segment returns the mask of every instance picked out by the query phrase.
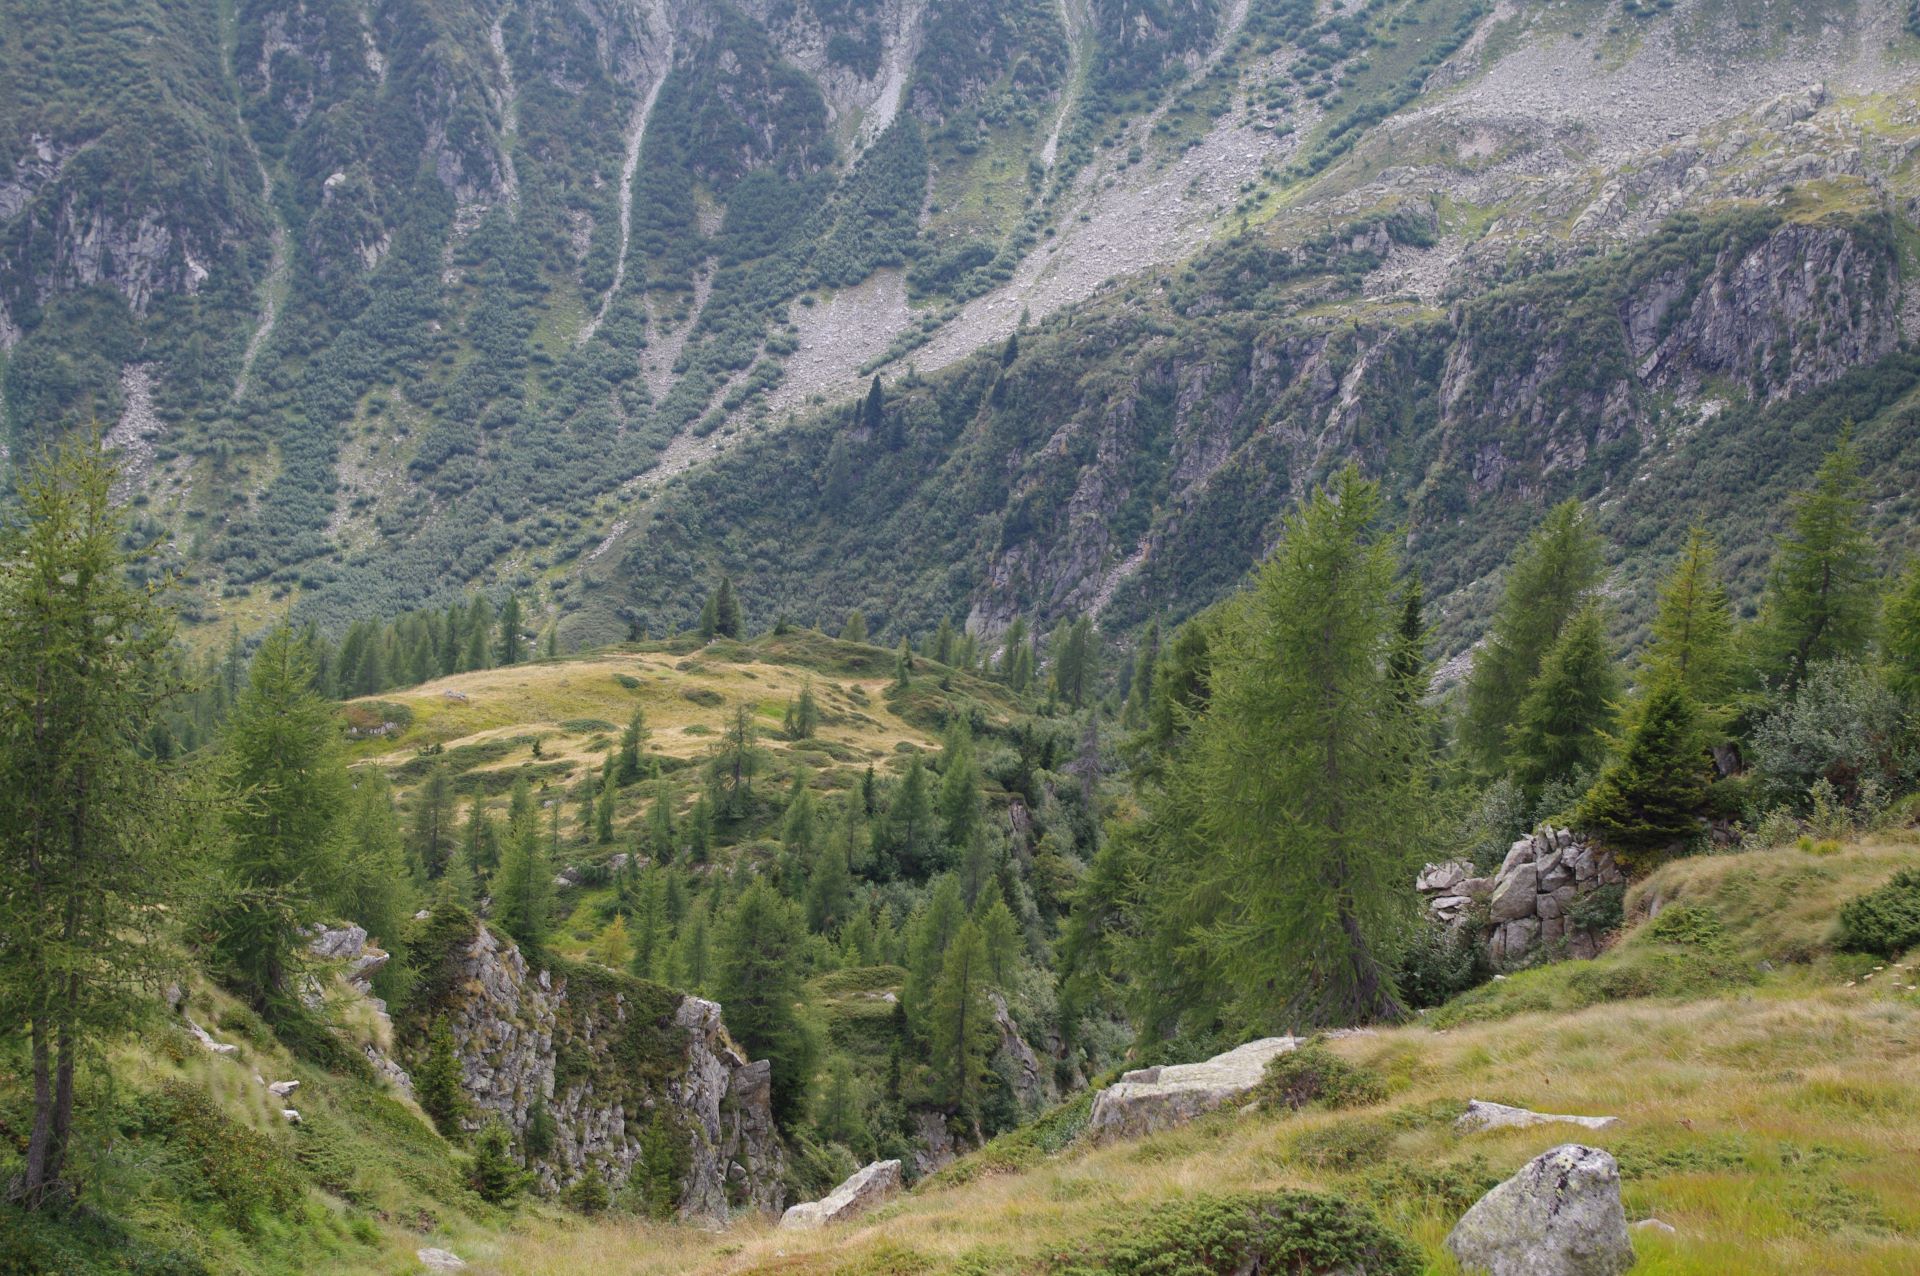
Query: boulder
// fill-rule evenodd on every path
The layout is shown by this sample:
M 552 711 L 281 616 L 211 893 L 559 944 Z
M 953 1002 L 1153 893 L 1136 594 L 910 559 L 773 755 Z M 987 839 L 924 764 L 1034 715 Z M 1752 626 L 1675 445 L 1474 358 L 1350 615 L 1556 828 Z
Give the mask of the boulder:
M 468 1265 L 453 1252 L 439 1248 L 421 1248 L 416 1251 L 416 1259 L 430 1271 L 440 1272 L 462 1270 Z
M 368 933 L 356 924 L 337 927 L 316 927 L 312 932 L 308 947 L 311 954 L 317 958 L 325 961 L 357 959 L 367 947 Z
M 267 1087 L 271 1094 L 280 1098 L 286 1098 L 292 1094 L 295 1089 L 299 1088 L 300 1084 L 299 1080 L 287 1080 L 270 1083 Z
M 1416 889 L 1424 893 L 1442 895 L 1452 894 L 1457 886 L 1471 875 L 1472 867 L 1470 863 L 1457 860 L 1439 864 L 1430 863 L 1426 865 L 1416 881 Z
M 206 1050 L 212 1053 L 227 1056 L 237 1055 L 239 1049 L 237 1045 L 217 1041 L 203 1028 L 190 1018 L 184 1020 L 189 1031 Z
M 1537 898 L 1537 868 L 1532 864 L 1518 864 L 1510 870 L 1503 870 L 1496 883 L 1491 902 L 1490 919 L 1498 924 L 1534 916 Z
M 1143 1069 L 1125 1073 L 1119 1081 L 1096 1095 L 1087 1126 L 1095 1141 L 1139 1136 L 1185 1123 L 1252 1090 L 1262 1080 L 1268 1062 L 1297 1048 L 1299 1039 L 1287 1036 L 1256 1040 L 1200 1063 Z
M 1477 1202 L 1448 1235 L 1446 1245 L 1466 1270 L 1498 1276 L 1619 1276 L 1633 1266 L 1634 1254 L 1622 1204 L 1617 1164 L 1604 1150 L 1568 1143 L 1540 1155 Z
M 1610 1116 L 1598 1117 L 1543 1113 L 1493 1102 L 1474 1099 L 1469 1101 L 1467 1111 L 1455 1121 L 1456 1130 L 1471 1131 L 1504 1128 L 1521 1128 L 1552 1123 L 1570 1123 L 1594 1130 L 1607 1129 L 1621 1124 L 1619 1118 Z
M 779 1223 L 780 1228 L 816 1228 L 847 1219 L 871 1209 L 896 1195 L 902 1184 L 902 1162 L 896 1159 L 871 1163 L 844 1181 L 823 1199 L 794 1205 L 786 1210 Z
M 281 1115 L 284 1121 L 291 1125 L 297 1125 L 301 1124 L 301 1115 L 296 1109 L 290 1108 L 282 1108 Z

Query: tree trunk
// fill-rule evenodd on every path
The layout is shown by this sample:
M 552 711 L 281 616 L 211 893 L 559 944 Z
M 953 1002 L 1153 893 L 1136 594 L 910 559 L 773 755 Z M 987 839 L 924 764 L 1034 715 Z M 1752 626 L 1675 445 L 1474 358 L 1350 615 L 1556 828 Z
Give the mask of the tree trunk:
M 45 1022 L 36 1016 L 31 1027 L 31 1049 L 34 1097 L 34 1113 L 24 1170 L 14 1189 L 14 1197 L 29 1210 L 37 1209 L 44 1203 L 49 1176 L 49 1164 L 52 1159 L 54 1090 L 49 1044 Z

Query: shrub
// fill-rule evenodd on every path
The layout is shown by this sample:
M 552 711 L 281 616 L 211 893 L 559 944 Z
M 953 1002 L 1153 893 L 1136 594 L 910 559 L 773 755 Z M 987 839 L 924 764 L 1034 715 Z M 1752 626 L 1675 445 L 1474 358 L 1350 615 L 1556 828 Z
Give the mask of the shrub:
M 1475 939 L 1471 926 L 1444 927 L 1434 923 L 1416 928 L 1401 955 L 1397 983 L 1402 996 L 1411 1009 L 1436 1007 L 1458 994 L 1487 981 L 1492 972 L 1483 947 Z
M 1592 934 L 1603 934 L 1618 930 L 1624 921 L 1625 883 L 1615 883 L 1601 886 L 1575 897 L 1566 911 L 1571 922 Z
M 1920 944 L 1920 869 L 1907 869 L 1897 874 L 1883 886 L 1852 899 L 1842 906 L 1840 917 L 1844 946 L 1849 949 L 1889 957 Z
M 1723 950 L 1729 944 L 1726 928 L 1718 914 L 1707 908 L 1695 905 L 1680 904 L 1667 907 L 1645 924 L 1637 938 L 1642 942 L 1666 944 L 1712 950 Z
M 1197 1197 L 1156 1208 L 1124 1233 L 1107 1233 L 1082 1252 L 1054 1255 L 1049 1268 L 1060 1276 L 1208 1276 L 1213 1273 L 1270 1272 L 1303 1275 L 1363 1270 L 1370 1276 L 1414 1276 L 1422 1270 L 1421 1258 L 1410 1244 L 1386 1229 L 1367 1208 L 1317 1194 L 1293 1191 Z
M 1815 785 L 1824 780 L 1829 787 L 1827 801 L 1852 809 L 1864 797 L 1906 790 L 1920 768 L 1920 758 L 1905 711 L 1877 669 L 1848 661 L 1836 661 L 1813 667 L 1795 697 L 1759 723 L 1753 734 L 1752 751 L 1756 768 L 1770 790 L 1780 799 L 1802 805 L 1811 801 Z
M 591 1216 L 604 1212 L 611 1205 L 611 1194 L 605 1178 L 598 1168 L 589 1166 L 576 1181 L 567 1188 L 564 1197 L 566 1204 L 580 1213 Z
M 1348 1062 L 1317 1040 L 1270 1060 L 1253 1097 L 1264 1108 L 1284 1107 L 1296 1111 L 1311 1105 L 1334 1109 L 1369 1105 L 1384 1100 L 1387 1091 L 1383 1080 L 1374 1071 Z
M 299 1205 L 302 1194 L 301 1180 L 274 1140 L 223 1115 L 205 1090 L 170 1080 L 135 1102 L 127 1131 L 135 1142 L 157 1141 L 174 1171 L 172 1179 L 184 1195 L 220 1204 L 234 1227 L 251 1233 L 263 1216 L 287 1214 Z

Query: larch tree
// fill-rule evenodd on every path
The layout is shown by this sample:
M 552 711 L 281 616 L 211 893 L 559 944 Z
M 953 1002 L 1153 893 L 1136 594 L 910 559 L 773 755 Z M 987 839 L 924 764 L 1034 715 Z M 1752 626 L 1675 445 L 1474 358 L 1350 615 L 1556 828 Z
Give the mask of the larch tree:
M 1878 600 L 1873 548 L 1866 526 L 1867 499 L 1857 451 L 1849 438 L 1843 438 L 1819 467 L 1812 486 L 1794 495 L 1789 526 L 1778 542 L 1756 633 L 1761 670 L 1789 695 L 1804 681 L 1811 663 L 1863 655 L 1872 640 Z
M 1712 708 L 1724 705 L 1732 692 L 1737 672 L 1734 611 L 1719 571 L 1717 547 L 1702 527 L 1696 524 L 1690 531 L 1681 555 L 1660 588 L 1659 602 L 1639 681 L 1645 686 L 1668 684 L 1679 687 L 1695 705 Z
M 1589 603 L 1569 622 L 1543 660 L 1540 671 L 1518 709 L 1509 734 L 1507 766 L 1516 781 L 1535 796 L 1548 783 L 1570 777 L 1582 768 L 1597 767 L 1607 756 L 1608 742 L 1605 732 L 1613 725 L 1620 684 L 1606 640 L 1604 612 L 1596 603 Z
M 161 589 L 134 585 L 127 570 L 138 561 L 120 549 L 126 525 L 111 497 L 116 469 L 89 439 L 26 465 L 18 481 L 17 519 L 0 531 L 0 1035 L 23 1038 L 31 1084 L 31 1116 L 11 1196 L 30 1210 L 64 1198 L 75 1103 L 77 1064 L 135 1022 L 146 991 L 157 983 L 161 953 L 151 939 L 186 860 L 168 830 L 176 823 L 173 781 L 141 746 L 173 693 L 167 656 L 175 626 Z
M 716 993 L 726 1008 L 729 1032 L 750 1057 L 768 1059 L 772 1065 L 772 1099 L 775 1116 L 788 1123 L 800 1113 L 818 1047 L 799 1014 L 807 937 L 796 909 L 758 879 L 748 886 L 727 917 L 717 955 Z
M 1504 767 L 1508 751 L 1508 734 L 1549 650 L 1603 577 L 1602 547 L 1578 501 L 1569 500 L 1554 508 L 1518 551 L 1507 574 L 1507 582 L 1484 645 L 1475 652 L 1467 684 L 1465 709 L 1459 737 L 1470 758 L 1487 774 L 1496 774 Z
M 978 926 L 970 919 L 963 919 L 943 957 L 928 1014 L 930 1056 L 943 1102 L 972 1121 L 978 1134 L 978 1102 L 980 1086 L 995 1033 L 988 999 L 989 975 L 988 953 Z
M 1909 565 L 1885 601 L 1882 635 L 1882 648 L 1890 686 L 1909 707 L 1920 707 L 1920 561 Z
M 1281 545 L 1260 571 L 1251 592 L 1222 622 L 1212 640 L 1211 703 L 1178 763 L 1197 842 L 1205 848 L 1188 874 L 1168 875 L 1185 944 L 1198 945 L 1235 995 L 1242 1020 L 1267 1028 L 1399 1018 L 1405 1011 L 1391 973 L 1409 851 L 1419 844 L 1420 816 L 1405 765 L 1410 719 L 1397 710 L 1390 661 L 1398 619 L 1393 597 L 1396 568 L 1377 487 L 1348 466 L 1289 519 Z
M 278 1013 L 291 997 L 300 926 L 315 919 L 316 901 L 335 881 L 339 868 L 338 825 L 350 787 L 335 711 L 312 688 L 313 665 L 306 649 L 287 628 L 273 630 L 254 657 L 248 684 L 229 719 L 222 770 L 231 797 L 228 820 L 231 849 L 224 890 L 210 916 L 215 970 L 259 1011 Z
M 453 800 L 451 781 L 444 765 L 434 765 L 413 798 L 412 849 L 428 879 L 439 877 L 454 843 Z
M 510 594 L 503 605 L 499 617 L 499 664 L 504 666 L 521 663 L 526 657 L 525 639 L 522 630 L 522 616 L 520 604 L 517 597 Z

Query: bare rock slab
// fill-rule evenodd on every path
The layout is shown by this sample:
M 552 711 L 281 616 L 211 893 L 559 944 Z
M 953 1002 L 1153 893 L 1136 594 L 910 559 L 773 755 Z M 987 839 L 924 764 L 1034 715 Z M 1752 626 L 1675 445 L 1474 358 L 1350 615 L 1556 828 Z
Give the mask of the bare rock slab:
M 416 1259 L 428 1270 L 436 1272 L 457 1271 L 465 1268 L 467 1264 L 455 1254 L 442 1248 L 422 1248 L 416 1251 Z
M 896 1159 L 872 1163 L 855 1173 L 821 1200 L 793 1205 L 786 1210 L 779 1224 L 781 1228 L 815 1228 L 850 1218 L 873 1208 L 897 1194 L 902 1183 L 902 1162 Z
M 1557 1123 L 1572 1124 L 1595 1130 L 1609 1129 L 1620 1124 L 1619 1118 L 1610 1116 L 1586 1116 L 1542 1113 L 1498 1103 L 1474 1099 L 1469 1101 L 1467 1109 L 1455 1122 L 1456 1129 L 1465 1132 L 1504 1128 L 1520 1128 Z
M 1617 1165 L 1607 1151 L 1569 1143 L 1540 1155 L 1477 1202 L 1452 1230 L 1445 1243 L 1466 1270 L 1497 1276 L 1620 1276 L 1634 1264 L 1634 1254 L 1623 1209 Z
M 1137 1137 L 1185 1123 L 1251 1091 L 1262 1080 L 1268 1062 L 1299 1047 L 1299 1038 L 1287 1036 L 1256 1040 L 1200 1063 L 1142 1069 L 1125 1073 L 1119 1081 L 1097 1094 L 1089 1118 L 1089 1132 L 1096 1141 Z

